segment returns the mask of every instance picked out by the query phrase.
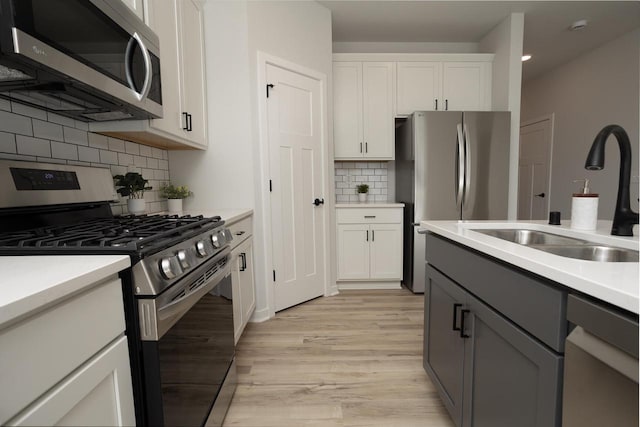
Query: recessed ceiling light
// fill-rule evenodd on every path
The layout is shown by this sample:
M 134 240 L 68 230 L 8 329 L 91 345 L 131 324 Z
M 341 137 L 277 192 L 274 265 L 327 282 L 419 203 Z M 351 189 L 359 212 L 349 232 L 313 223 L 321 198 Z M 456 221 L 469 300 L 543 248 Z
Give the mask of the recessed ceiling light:
M 525 61 L 531 60 L 530 59 L 533 57 L 530 55 L 523 55 L 522 58 L 523 63 Z
M 573 22 L 569 28 L 571 31 L 575 31 L 583 29 L 587 26 L 588 22 L 589 21 L 582 19 L 584 20 L 580 20 Z

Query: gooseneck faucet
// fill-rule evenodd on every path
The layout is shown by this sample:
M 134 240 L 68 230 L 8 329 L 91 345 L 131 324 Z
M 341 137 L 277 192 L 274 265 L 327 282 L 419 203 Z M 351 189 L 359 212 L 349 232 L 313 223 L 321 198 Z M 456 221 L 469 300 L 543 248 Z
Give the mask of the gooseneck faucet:
M 612 134 L 616 137 L 620 151 L 620 169 L 618 191 L 611 234 L 622 236 L 633 236 L 633 225 L 639 223 L 639 214 L 631 210 L 630 203 L 630 190 L 631 162 L 632 154 L 630 141 L 626 132 L 621 126 L 613 124 L 606 126 L 598 133 L 593 142 L 585 163 L 585 169 L 590 170 L 601 170 L 604 168 L 605 152 L 605 143 L 610 135 Z

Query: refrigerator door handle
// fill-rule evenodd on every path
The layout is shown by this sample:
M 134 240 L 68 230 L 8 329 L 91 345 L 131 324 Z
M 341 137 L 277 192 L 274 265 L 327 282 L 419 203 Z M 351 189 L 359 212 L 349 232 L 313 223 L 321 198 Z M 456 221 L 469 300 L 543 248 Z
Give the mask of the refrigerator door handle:
M 471 145 L 469 133 L 468 128 L 465 123 L 463 129 L 463 134 L 465 146 L 465 158 L 464 181 L 465 181 L 464 186 L 463 205 L 468 203 L 471 181 L 471 158 L 470 145 Z
M 457 126 L 457 136 L 456 159 L 456 163 L 455 168 L 456 172 L 455 181 L 455 191 L 456 205 L 459 210 L 462 208 L 464 187 L 464 180 L 465 156 L 463 144 L 463 140 L 464 138 L 463 133 L 462 124 L 458 123 Z

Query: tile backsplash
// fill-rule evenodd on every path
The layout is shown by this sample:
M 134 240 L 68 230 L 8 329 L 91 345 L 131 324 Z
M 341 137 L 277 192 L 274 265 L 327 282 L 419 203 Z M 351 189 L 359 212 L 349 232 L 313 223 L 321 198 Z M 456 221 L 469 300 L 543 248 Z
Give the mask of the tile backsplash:
M 121 174 L 128 172 L 140 172 L 154 189 L 144 193 L 144 197 L 147 202 L 147 212 L 152 213 L 166 210 L 166 202 L 159 198 L 159 189 L 162 184 L 169 181 L 168 151 L 89 132 L 87 123 L 58 115 L 0 98 L 0 159 L 25 160 L 46 163 L 70 164 L 110 169 L 112 175 Z M 126 198 L 122 198 L 119 202 L 112 204 L 112 211 L 117 215 L 127 213 Z
M 356 186 L 360 184 L 369 184 L 369 194 L 368 201 L 383 202 L 388 202 L 388 166 L 387 162 L 335 162 L 335 186 L 336 202 L 341 203 L 358 202 L 358 196 L 356 190 Z

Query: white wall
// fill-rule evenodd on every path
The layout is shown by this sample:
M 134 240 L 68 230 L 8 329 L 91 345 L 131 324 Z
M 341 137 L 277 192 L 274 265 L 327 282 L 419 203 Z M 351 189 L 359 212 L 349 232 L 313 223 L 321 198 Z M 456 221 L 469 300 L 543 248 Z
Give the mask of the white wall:
M 256 312 L 253 320 L 263 320 L 272 315 L 269 298 L 272 285 L 270 260 L 271 243 L 268 239 L 270 226 L 267 222 L 268 202 L 266 175 L 261 156 L 266 148 L 261 146 L 258 118 L 259 103 L 264 101 L 265 87 L 258 87 L 257 58 L 259 51 L 325 74 L 327 78 L 328 127 L 324 130 L 328 138 L 329 159 L 333 159 L 332 122 L 331 72 L 332 68 L 331 33 L 331 16 L 327 9 L 312 1 L 268 1 L 219 0 L 205 2 L 205 24 L 209 125 L 209 149 L 205 152 L 170 152 L 171 180 L 191 185 L 196 196 L 186 204 L 186 209 L 201 210 L 228 207 L 246 207 L 254 209 L 254 243 L 256 291 Z M 330 202 L 325 207 L 329 216 L 333 217 L 333 162 L 326 167 L 328 193 L 324 198 Z M 329 253 L 336 253 L 332 222 L 327 231 L 331 248 Z M 331 272 L 334 284 L 335 272 Z
M 594 138 L 601 128 L 609 124 L 618 124 L 627 130 L 632 144 L 632 175 L 638 175 L 639 135 L 639 124 L 640 28 L 524 84 L 522 95 L 522 122 L 553 113 L 555 117 L 552 161 L 550 209 L 561 211 L 564 220 L 570 219 L 571 194 L 578 190 L 578 184 L 572 183 L 574 179 L 590 178 L 592 191 L 599 193 L 599 218 L 612 220 L 617 195 L 619 166 L 619 149 L 613 137 L 607 143 L 605 168 L 600 171 L 588 171 L 584 169 L 584 163 Z M 631 206 L 635 211 L 638 207 L 638 184 L 637 179 L 631 183 Z
M 521 60 L 523 45 L 524 23 L 524 13 L 512 13 L 483 38 L 479 44 L 479 52 L 495 54 L 492 70 L 492 110 L 511 111 L 511 139 L 509 177 L 509 192 L 508 215 L 509 219 L 515 219 L 517 215 L 518 159 L 519 155 L 520 101 L 522 67 Z

